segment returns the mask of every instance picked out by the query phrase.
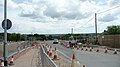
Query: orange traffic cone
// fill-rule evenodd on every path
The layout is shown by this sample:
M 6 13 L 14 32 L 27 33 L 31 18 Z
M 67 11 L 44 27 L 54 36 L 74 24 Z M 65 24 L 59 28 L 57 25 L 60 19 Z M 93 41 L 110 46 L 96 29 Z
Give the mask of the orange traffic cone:
M 77 46 L 77 50 L 79 50 L 79 46 Z
M 9 65 L 14 65 L 14 58 L 13 55 L 10 61 Z
M 99 49 L 97 49 L 96 52 L 99 52 Z
M 52 46 L 50 46 L 49 55 L 51 58 L 52 56 Z
M 107 47 L 104 52 L 104 53 L 108 53 Z
M 115 49 L 113 54 L 117 54 L 117 50 Z
M 82 67 L 86 67 L 84 64 Z
M 45 46 L 48 46 L 47 42 Z
M 74 54 L 73 52 L 72 61 L 71 67 L 75 67 L 75 52 Z
M 3 67 L 4 65 L 4 60 L 1 59 L 1 63 L 0 67 Z
M 46 48 L 47 48 L 47 55 L 49 56 L 50 49 L 48 44 Z
M 86 51 L 88 51 L 87 46 L 85 50 Z
M 49 56 L 50 52 L 50 51 L 51 50 L 47 51 L 47 55 Z
M 83 47 L 80 49 L 83 50 Z
M 55 53 L 53 59 L 53 60 L 57 60 L 58 58 L 57 50 L 55 46 Z
M 73 44 L 73 50 L 75 48 Z
M 90 51 L 91 53 L 92 49 L 90 46 Z
M 55 46 L 55 52 L 57 50 Z

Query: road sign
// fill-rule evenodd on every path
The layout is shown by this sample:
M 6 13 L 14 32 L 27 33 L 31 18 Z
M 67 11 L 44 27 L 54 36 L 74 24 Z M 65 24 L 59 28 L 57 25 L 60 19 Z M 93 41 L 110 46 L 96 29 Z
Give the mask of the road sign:
M 11 28 L 12 24 L 12 23 L 8 18 L 7 20 L 7 30 Z M 5 20 L 3 20 L 2 23 L 2 28 L 5 29 Z

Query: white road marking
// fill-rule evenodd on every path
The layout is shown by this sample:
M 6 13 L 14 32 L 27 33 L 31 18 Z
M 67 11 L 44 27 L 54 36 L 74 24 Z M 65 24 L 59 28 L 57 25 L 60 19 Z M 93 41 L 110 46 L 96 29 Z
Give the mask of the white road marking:
M 58 52 L 65 56 L 66 57 L 70 60 L 73 60 L 71 58 L 62 52 L 58 50 Z

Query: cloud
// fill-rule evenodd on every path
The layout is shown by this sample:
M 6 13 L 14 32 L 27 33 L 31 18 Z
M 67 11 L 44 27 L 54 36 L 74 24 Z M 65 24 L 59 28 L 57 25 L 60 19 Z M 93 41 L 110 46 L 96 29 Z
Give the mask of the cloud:
M 107 0 L 108 4 L 111 6 L 120 5 L 120 0 Z
M 76 20 L 76 19 L 78 20 L 86 18 L 90 16 L 92 15 L 90 14 L 94 13 L 90 10 L 92 9 L 97 9 L 94 7 L 92 8 L 92 7 L 88 9 L 87 7 L 89 6 L 88 5 L 90 5 L 91 5 L 87 0 L 87 2 L 85 3 L 82 2 L 84 1 L 75 0 L 77 1 L 69 0 L 59 0 L 61 1 L 53 0 L 50 1 L 48 0 L 37 1 L 39 0 L 35 1 L 34 1 L 30 4 L 24 4 L 20 7 L 22 7 L 22 12 L 20 14 L 21 17 L 26 17 L 31 18 L 35 20 L 36 17 L 37 21 L 39 19 L 45 20 L 49 18 L 53 19 L 64 20 L 74 20 L 72 19 Z M 88 4 L 87 6 L 86 3 L 87 4 Z M 93 5 L 91 6 L 95 6 Z
M 94 18 L 90 21 L 88 20 L 95 16 L 93 14 L 101 12 L 105 10 L 119 5 L 120 1 L 120 0 L 30 0 L 28 1 L 8 0 L 8 18 L 10 18 L 13 23 L 13 25 L 11 29 L 7 31 L 12 32 L 30 33 L 32 32 L 35 33 L 69 33 L 71 32 L 71 28 L 74 28 L 75 31 L 73 32 L 94 32 Z M 100 26 L 100 29 L 98 29 L 98 32 L 101 31 L 107 26 L 114 24 L 116 21 L 116 24 L 119 24 L 120 14 L 120 9 L 118 8 L 114 9 L 112 9 L 107 12 L 102 13 L 97 16 L 99 21 L 98 24 L 99 24 L 98 27 Z M 3 12 L 3 0 L 0 0 L 0 15 L 2 16 Z M 0 17 L 0 21 L 4 20 L 3 19 L 3 18 L 4 17 Z M 106 22 L 111 22 L 109 23 L 104 23 Z M 2 30 L 0 27 L 0 31 Z
M 113 21 L 117 19 L 117 17 L 115 17 L 115 16 L 111 14 L 106 14 L 108 15 L 103 15 L 101 18 L 100 16 L 98 20 L 104 22 L 109 22 Z
M 13 9 L 18 7 L 18 5 L 12 0 L 7 0 L 7 8 L 12 8 Z M 4 5 L 4 0 L 0 0 L 0 7 L 3 7 Z
M 47 16 L 51 17 L 52 18 L 56 18 L 61 17 L 61 13 L 60 13 L 53 7 L 50 6 L 48 7 L 47 8 L 43 13 Z
M 54 19 L 55 18 L 60 19 L 58 20 L 63 20 L 64 19 L 68 20 L 71 19 L 69 20 L 75 19 L 73 20 L 78 19 L 84 18 L 87 17 L 89 17 L 85 15 L 80 13 L 77 8 L 76 10 L 75 8 L 75 12 L 74 10 L 69 11 L 68 12 L 66 8 L 66 11 L 58 11 L 60 10 L 55 8 L 57 7 L 52 7 L 50 6 L 49 8 L 48 6 L 44 12 L 44 16 L 45 15 Z
M 120 8 L 119 10 L 120 6 L 116 5 L 114 6 L 113 6 L 108 9 L 103 11 L 104 12 L 98 13 L 98 20 L 104 22 L 109 22 L 113 21 L 118 20 L 119 16 L 120 16 L 119 11 L 120 13 Z

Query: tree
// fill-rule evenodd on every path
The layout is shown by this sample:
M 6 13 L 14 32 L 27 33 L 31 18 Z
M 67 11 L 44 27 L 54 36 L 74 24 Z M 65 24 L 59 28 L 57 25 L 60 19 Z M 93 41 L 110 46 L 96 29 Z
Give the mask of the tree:
M 120 34 L 120 25 L 115 25 L 117 26 L 113 25 L 114 26 L 108 26 L 106 31 L 105 29 L 103 33 L 106 34 Z
M 16 34 L 16 41 L 20 41 L 21 40 L 21 36 L 18 32 L 18 34 Z
M 39 34 L 40 40 L 46 40 L 46 36 L 44 35 L 40 35 Z
M 60 38 L 63 40 L 69 40 L 69 39 L 71 35 L 72 34 L 68 34 L 64 35 Z
M 48 41 L 49 40 L 52 40 L 54 38 L 52 37 L 54 36 L 51 35 L 47 36 Z
M 20 41 L 21 39 L 21 34 L 17 33 L 19 34 L 13 33 L 10 34 L 9 32 L 8 37 L 8 41 Z

